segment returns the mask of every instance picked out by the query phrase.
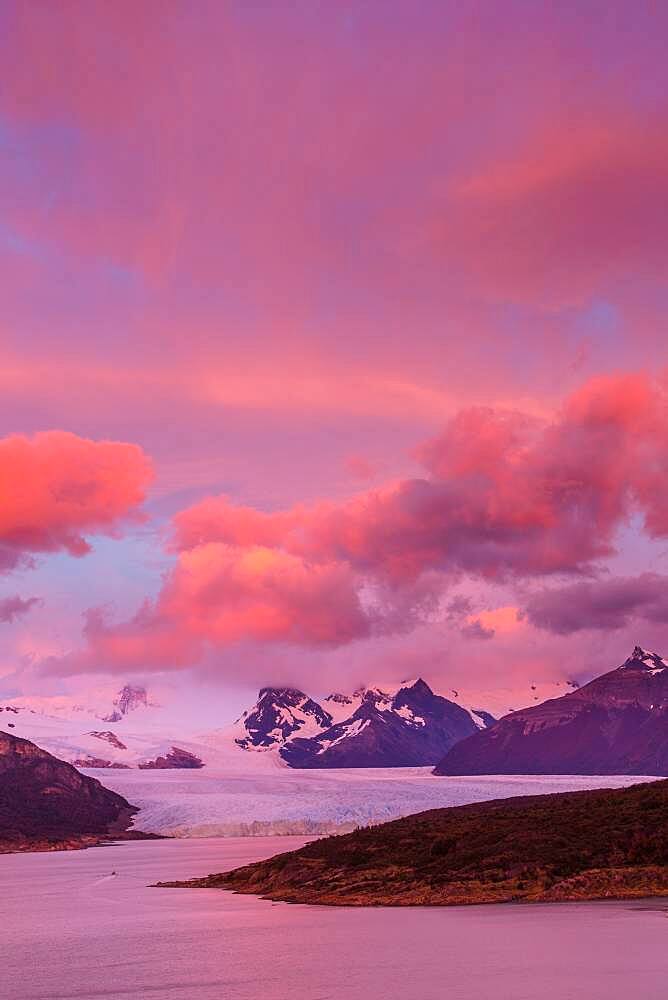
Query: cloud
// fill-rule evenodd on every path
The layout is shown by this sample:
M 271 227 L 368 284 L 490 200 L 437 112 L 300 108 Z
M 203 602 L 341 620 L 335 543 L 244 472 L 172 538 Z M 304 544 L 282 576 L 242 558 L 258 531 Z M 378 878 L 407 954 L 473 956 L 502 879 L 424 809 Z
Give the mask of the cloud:
M 656 536 L 668 533 L 668 503 L 658 485 L 668 471 L 668 405 L 664 390 L 640 374 L 594 379 L 570 396 L 552 422 L 540 422 L 523 414 L 474 407 L 456 414 L 439 436 L 419 450 L 427 474 L 361 493 L 343 504 L 323 503 L 270 513 L 233 505 L 227 497 L 209 498 L 180 513 L 174 520 L 174 546 L 182 552 L 208 540 L 243 546 L 255 544 L 279 548 L 314 562 L 345 561 L 359 574 L 380 578 L 396 586 L 415 581 L 424 571 L 461 572 L 490 580 L 592 571 L 597 561 L 613 553 L 616 529 L 635 511 L 644 515 L 647 531 Z
M 568 635 L 579 631 L 594 630 L 614 631 L 624 628 L 634 621 L 643 621 L 668 625 L 668 576 L 647 572 L 634 577 L 618 577 L 593 581 L 584 581 L 558 588 L 546 589 L 535 594 L 525 604 L 522 613 L 533 626 L 560 635 Z
M 85 650 L 46 663 L 47 671 L 65 674 L 99 670 L 174 669 L 199 660 L 206 646 L 223 647 L 250 640 L 262 643 L 284 643 L 315 648 L 341 645 L 371 634 L 375 615 L 363 608 L 354 577 L 347 565 L 310 565 L 295 555 L 260 546 L 242 548 L 211 541 L 182 554 L 154 604 L 147 600 L 130 622 L 110 624 L 103 608 L 88 611 L 84 632 Z
M 353 574 L 347 564 L 325 563 L 312 564 L 291 553 L 257 545 L 244 548 L 209 542 L 181 554 L 177 566 L 160 595 L 159 607 L 168 616 L 184 624 L 193 633 L 221 644 L 252 638 L 264 641 L 290 641 L 298 644 L 325 645 L 344 643 L 369 634 L 370 628 L 369 617 L 363 610 Z
M 349 455 L 345 462 L 345 468 L 349 476 L 355 480 L 364 481 L 370 481 L 375 478 L 378 472 L 377 464 L 361 455 Z
M 41 662 L 41 673 L 64 675 L 92 672 L 129 672 L 153 669 L 163 670 L 185 668 L 198 661 L 201 655 L 201 641 L 160 614 L 151 601 L 147 600 L 130 620 L 119 623 L 110 622 L 109 608 L 89 608 L 84 614 L 84 647 L 64 656 L 48 656 Z
M 14 435 L 0 439 L 0 479 L 3 485 L 0 500 L 0 569 L 10 570 L 30 563 L 31 554 L 64 551 L 79 558 L 91 550 L 87 535 L 99 533 L 114 534 L 125 519 L 138 517 L 138 510 L 152 476 L 150 462 L 137 445 L 104 441 L 96 442 L 62 431 L 48 431 L 32 436 Z
M 477 639 L 488 640 L 493 638 L 495 634 L 495 629 L 484 626 L 479 618 L 476 618 L 462 626 L 461 631 L 462 636 L 468 639 Z
M 646 280 L 660 280 L 668 228 L 665 213 L 659 212 L 668 160 L 668 147 L 663 120 L 640 120 L 619 108 L 600 111 L 596 119 L 557 121 L 549 130 L 535 132 L 512 159 L 496 159 L 453 186 L 436 232 L 450 266 L 463 272 L 484 293 L 498 298 L 539 303 L 542 307 L 578 303 L 635 269 L 641 269 Z
M 461 635 L 467 639 L 492 639 L 498 634 L 514 633 L 522 626 L 522 621 L 519 615 L 519 609 L 513 605 L 503 606 L 491 609 L 487 608 L 477 613 L 473 613 L 473 602 L 469 599 L 456 598 L 447 605 L 447 619 L 454 624 L 459 624 Z
M 43 603 L 39 597 L 32 597 L 25 599 L 18 596 L 6 597 L 0 600 L 0 622 L 5 623 L 12 623 L 15 619 L 28 613 L 33 606 Z
M 667 400 L 662 387 L 639 374 L 590 381 L 569 397 L 550 422 L 515 413 L 473 407 L 454 416 L 442 433 L 419 451 L 426 475 L 362 492 L 342 503 L 322 502 L 270 513 L 233 504 L 227 496 L 209 497 L 174 516 L 171 546 L 177 559 L 154 603 L 127 625 L 109 626 L 98 622 L 86 633 L 93 653 L 86 662 L 133 658 L 158 663 L 169 661 L 170 632 L 177 650 L 188 650 L 196 659 L 206 648 L 221 648 L 245 641 L 287 644 L 312 648 L 342 645 L 361 639 L 411 630 L 421 623 L 438 620 L 457 626 L 467 638 L 486 638 L 522 627 L 515 603 L 475 612 L 468 598 L 455 598 L 441 611 L 443 593 L 458 579 L 517 585 L 554 575 L 591 576 L 600 572 L 601 561 L 613 553 L 617 530 L 635 513 L 643 514 L 648 534 L 668 533 L 668 506 L 661 491 L 651 488 L 668 469 Z M 531 623 L 540 620 L 540 606 L 531 605 L 523 612 Z

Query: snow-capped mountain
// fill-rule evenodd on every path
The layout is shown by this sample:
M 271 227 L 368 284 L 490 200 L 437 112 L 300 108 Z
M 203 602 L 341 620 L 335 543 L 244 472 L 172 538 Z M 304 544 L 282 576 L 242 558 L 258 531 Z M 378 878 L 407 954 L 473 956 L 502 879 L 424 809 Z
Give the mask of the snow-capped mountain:
M 117 697 L 113 702 L 114 708 L 110 714 L 103 717 L 103 721 L 112 723 L 121 721 L 127 714 L 141 707 L 148 707 L 147 693 L 145 687 L 126 684 L 119 693 Z
M 315 734 L 332 725 L 333 717 L 316 702 L 299 690 L 287 687 L 279 688 L 265 687 L 260 690 L 258 699 L 254 706 L 243 714 L 236 724 L 239 733 L 234 736 L 235 743 L 244 750 L 267 751 L 281 746 L 297 735 L 307 737 Z
M 64 695 L 56 696 L 39 696 L 23 695 L 11 699 L 11 706 L 34 714 L 73 721 L 88 718 L 112 723 L 121 721 L 130 713 L 139 708 L 158 708 L 156 704 L 149 702 L 146 687 L 126 684 L 115 696 L 97 691 L 92 692 L 83 699 Z
M 636 646 L 631 655 L 618 670 L 626 670 L 631 669 L 636 671 L 640 669 L 644 670 L 652 676 L 664 672 L 668 666 L 668 661 L 655 653 L 644 650 L 642 647 Z
M 360 686 L 351 693 L 333 692 L 319 702 L 298 689 L 286 687 L 268 687 L 260 690 L 257 702 L 241 716 L 233 726 L 206 735 L 203 739 L 218 751 L 229 751 L 231 746 L 246 753 L 261 753 L 291 767 L 328 768 L 332 767 L 417 766 L 436 762 L 453 742 L 494 721 L 491 715 L 481 710 L 475 712 L 434 694 L 422 679 L 391 685 Z
M 335 723 L 343 721 L 353 714 L 367 696 L 382 701 L 391 701 L 401 688 L 412 688 L 420 678 L 403 679 L 400 683 L 381 683 L 368 686 L 360 686 L 350 694 L 343 694 L 339 692 L 332 693 L 324 698 L 324 704 L 328 713 L 332 716 Z M 487 704 L 483 697 L 451 689 L 441 693 L 443 697 L 465 709 L 475 724 L 477 728 L 485 728 L 496 721 L 496 717 L 487 710 L 473 708 L 472 704 L 477 699 Z
M 637 645 L 622 665 L 565 695 L 505 716 L 490 729 L 476 734 L 452 748 L 436 768 L 436 773 L 450 775 L 496 774 L 623 774 L 668 775 L 668 660 Z
M 437 762 L 454 742 L 492 724 L 499 705 L 518 706 L 571 689 L 568 682 L 545 685 L 527 684 L 526 691 L 483 692 L 451 690 L 436 695 L 422 679 L 357 687 L 353 692 L 332 692 L 320 701 L 292 687 L 262 687 L 256 702 L 235 723 L 216 730 L 202 731 L 193 712 L 181 713 L 177 704 L 164 707 L 155 703 L 143 686 L 126 684 L 114 695 L 107 690 L 92 692 L 88 698 L 46 697 L 19 697 L 0 707 L 0 728 L 30 740 L 70 763 L 87 768 L 128 768 L 222 766 L 236 772 L 264 771 L 286 766 L 315 768 L 425 765 Z
M 290 766 L 299 768 L 420 766 L 435 762 L 455 743 L 474 732 L 485 723 L 479 717 L 475 723 L 470 712 L 433 692 L 421 678 L 403 684 L 392 693 L 377 688 L 359 689 L 350 699 L 336 694 L 334 703 L 344 711 L 354 709 L 348 716 L 308 738 L 296 735 L 281 747 L 280 755 Z
M 69 763 L 88 768 L 201 767 L 203 762 L 200 745 L 175 727 L 173 721 L 164 717 L 160 706 L 150 702 L 145 688 L 126 684 L 114 698 L 92 695 L 89 704 L 63 696 L 47 697 L 20 697 L 0 705 L 0 728 L 28 740 Z

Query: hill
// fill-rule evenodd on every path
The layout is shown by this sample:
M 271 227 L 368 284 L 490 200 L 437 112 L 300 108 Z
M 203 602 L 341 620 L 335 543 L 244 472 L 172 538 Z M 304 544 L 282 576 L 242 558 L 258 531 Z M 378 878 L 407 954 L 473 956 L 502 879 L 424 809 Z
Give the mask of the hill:
M 220 888 L 291 902 L 337 905 L 448 905 L 516 901 L 543 901 L 641 897 L 668 894 L 668 780 L 617 790 L 600 790 L 505 799 L 425 812 L 378 826 L 312 842 L 301 849 L 232 871 L 183 882 L 159 883 L 164 886 Z
M 0 731 L 0 851 L 45 849 L 86 846 L 109 836 L 126 836 L 137 809 L 121 796 L 107 789 L 96 779 L 82 775 L 75 767 L 54 757 L 28 741 Z

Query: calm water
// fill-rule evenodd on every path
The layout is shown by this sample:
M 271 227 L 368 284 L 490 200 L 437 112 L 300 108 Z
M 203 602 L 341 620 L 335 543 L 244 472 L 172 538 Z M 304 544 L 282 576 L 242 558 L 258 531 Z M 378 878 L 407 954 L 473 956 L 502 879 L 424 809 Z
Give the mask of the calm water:
M 601 904 L 414 909 L 344 909 L 277 904 L 214 890 L 159 890 L 145 887 L 159 878 L 198 876 L 301 845 L 295 837 L 127 843 L 79 852 L 0 856 L 0 996 L 13 1000 L 84 1000 L 146 997 L 155 1000 L 256 1000 L 265 996 L 281 1000 L 326 1000 L 362 996 L 366 1000 L 538 1000 L 628 1000 L 629 995 L 651 1000 L 665 1000 L 668 969 L 668 918 L 659 908 L 644 910 L 641 904 Z

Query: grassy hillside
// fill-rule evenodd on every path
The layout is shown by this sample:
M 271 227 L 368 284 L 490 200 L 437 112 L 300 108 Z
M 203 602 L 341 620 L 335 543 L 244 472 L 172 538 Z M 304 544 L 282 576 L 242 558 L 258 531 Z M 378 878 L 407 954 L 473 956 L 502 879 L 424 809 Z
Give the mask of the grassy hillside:
M 161 883 L 168 886 L 217 887 L 293 902 L 347 905 L 447 905 L 489 902 L 641 897 L 668 894 L 668 780 L 617 790 L 600 790 L 499 800 L 425 812 L 378 826 L 313 842 L 300 850 L 228 872 L 186 882 Z

